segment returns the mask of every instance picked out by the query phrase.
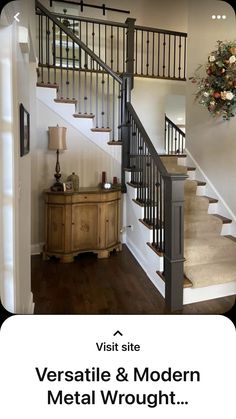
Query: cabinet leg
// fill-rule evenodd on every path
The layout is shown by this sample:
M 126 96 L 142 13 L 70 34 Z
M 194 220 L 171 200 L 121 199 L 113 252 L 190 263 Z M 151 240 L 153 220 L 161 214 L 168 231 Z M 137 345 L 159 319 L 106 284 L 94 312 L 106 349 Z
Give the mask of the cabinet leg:
M 74 261 L 74 256 L 69 254 L 67 255 L 62 255 L 61 259 L 60 260 L 61 263 L 70 263 Z
M 98 259 L 108 258 L 109 256 L 109 251 L 105 250 L 101 251 L 100 250 L 97 254 Z

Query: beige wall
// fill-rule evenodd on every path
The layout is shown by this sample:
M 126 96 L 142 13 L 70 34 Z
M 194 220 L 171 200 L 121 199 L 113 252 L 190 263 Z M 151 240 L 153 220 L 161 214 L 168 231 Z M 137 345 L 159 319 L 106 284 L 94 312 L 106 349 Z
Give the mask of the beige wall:
M 236 117 L 228 121 L 222 121 L 222 119 L 213 119 L 206 109 L 200 105 L 194 102 L 194 94 L 195 86 L 190 82 L 188 82 L 187 97 L 187 113 L 186 118 L 187 148 L 223 198 L 233 213 L 236 215 L 236 202 L 234 190 L 234 186 L 236 183 L 236 168 L 235 164 L 236 160 Z M 217 40 L 234 40 L 236 37 L 236 24 L 234 11 L 229 4 L 221 1 L 215 1 L 209 0 L 198 2 L 191 0 L 189 2 L 189 12 L 188 31 L 189 35 L 188 46 L 188 75 L 192 75 L 194 70 L 201 64 L 206 63 L 210 52 L 215 48 Z M 210 18 L 212 14 L 226 14 L 228 18 L 224 21 L 214 21 Z
M 132 102 L 139 117 L 155 147 L 158 151 L 163 152 L 164 142 L 165 119 L 164 117 L 166 109 L 166 100 L 169 95 L 186 95 L 186 82 L 178 82 L 166 80 L 151 79 L 135 78 L 134 89 L 132 93 Z

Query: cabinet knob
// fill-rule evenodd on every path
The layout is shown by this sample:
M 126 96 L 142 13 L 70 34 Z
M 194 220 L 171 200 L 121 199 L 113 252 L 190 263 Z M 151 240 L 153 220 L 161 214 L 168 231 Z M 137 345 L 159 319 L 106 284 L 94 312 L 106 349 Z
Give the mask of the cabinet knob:
M 74 221 L 73 223 L 72 221 L 72 225 L 75 225 Z

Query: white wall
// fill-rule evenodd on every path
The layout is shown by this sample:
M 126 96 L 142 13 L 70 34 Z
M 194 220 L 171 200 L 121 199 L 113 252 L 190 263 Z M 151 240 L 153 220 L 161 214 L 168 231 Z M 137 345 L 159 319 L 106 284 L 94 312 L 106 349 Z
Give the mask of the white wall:
M 222 121 L 222 119 L 215 119 L 211 117 L 206 108 L 194 102 L 194 92 L 196 87 L 190 82 L 188 82 L 187 97 L 187 113 L 186 118 L 187 148 L 223 198 L 233 213 L 236 215 L 236 201 L 234 189 L 236 182 L 236 117 L 228 121 Z M 221 1 L 215 1 L 209 0 L 198 2 L 191 0 L 189 2 L 188 41 L 188 75 L 191 76 L 199 64 L 205 64 L 211 51 L 215 49 L 217 40 L 235 40 L 236 36 L 236 28 L 235 13 L 229 4 Z M 227 20 L 211 20 L 211 14 L 226 14 Z
M 23 103 L 26 109 L 30 112 L 31 118 L 31 140 L 33 140 L 35 135 L 34 114 L 34 108 L 30 106 L 33 100 L 35 94 L 35 90 L 30 91 L 30 70 L 29 53 L 23 54 L 20 48 L 18 27 L 20 25 L 30 29 L 34 24 L 34 3 L 29 0 L 23 0 L 20 2 L 14 2 L 8 3 L 4 10 L 5 17 L 5 21 L 9 26 L 9 37 L 11 50 L 10 63 L 11 65 L 9 69 L 11 77 L 11 83 L 8 94 L 12 99 L 10 135 L 12 139 L 12 150 L 13 156 L 8 166 L 9 176 L 12 171 L 13 176 L 12 189 L 13 211 L 13 216 L 12 220 L 8 220 L 8 230 L 12 231 L 13 261 L 13 266 L 11 279 L 12 283 L 12 288 L 8 290 L 14 294 L 6 298 L 12 301 L 11 307 L 7 306 L 9 310 L 19 313 L 31 313 L 33 310 L 33 299 L 31 291 L 30 240 L 30 198 L 31 194 L 30 171 L 30 154 L 20 158 L 19 117 L 19 104 Z M 14 19 L 15 12 L 20 12 L 20 21 L 19 25 Z M 31 61 L 35 58 L 31 47 Z M 34 29 L 31 30 L 33 35 Z
M 134 89 L 132 93 L 132 102 L 138 115 L 155 147 L 156 147 L 158 151 L 163 152 L 164 150 L 165 115 L 166 107 L 166 99 L 168 95 L 186 95 L 186 82 L 180 82 L 165 80 L 135 78 Z

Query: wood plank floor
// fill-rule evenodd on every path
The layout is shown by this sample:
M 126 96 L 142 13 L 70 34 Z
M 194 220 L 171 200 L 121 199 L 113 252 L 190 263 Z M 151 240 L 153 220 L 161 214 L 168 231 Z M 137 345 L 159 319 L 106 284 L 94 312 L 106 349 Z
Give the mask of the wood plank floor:
M 127 247 L 123 245 L 123 251 L 118 253 L 114 252 L 108 259 L 99 259 L 93 254 L 80 254 L 73 263 L 63 264 L 54 259 L 43 261 L 41 256 L 32 256 L 32 291 L 34 296 L 35 314 L 168 314 L 165 308 L 163 299 L 130 252 Z M 226 297 L 193 304 L 185 305 L 182 312 L 176 314 L 221 314 L 227 312 L 233 305 L 236 297 Z

